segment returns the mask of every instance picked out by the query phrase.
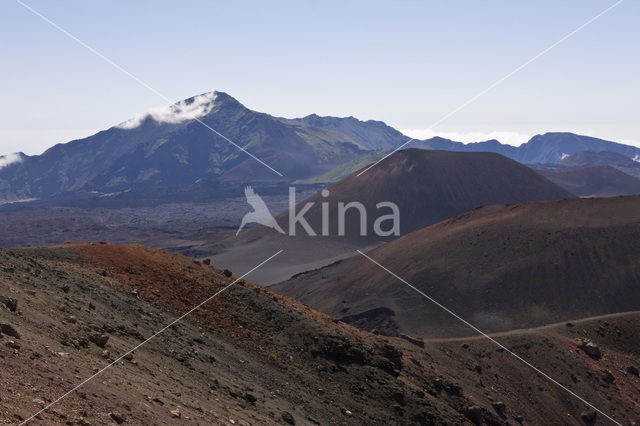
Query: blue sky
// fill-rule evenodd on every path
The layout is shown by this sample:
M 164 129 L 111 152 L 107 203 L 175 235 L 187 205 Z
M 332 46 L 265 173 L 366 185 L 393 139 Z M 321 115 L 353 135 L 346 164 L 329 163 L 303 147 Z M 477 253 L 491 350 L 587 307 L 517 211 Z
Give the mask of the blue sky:
M 523 1 L 337 2 L 302 2 L 106 1 L 100 2 L 23 0 L 37 10 L 174 101 L 212 90 L 226 91 L 250 108 L 286 117 L 303 116 L 312 113 L 382 120 L 397 128 L 418 135 L 437 120 L 615 2 L 611 1 Z M 515 143 L 538 132 L 567 130 L 640 145 L 640 48 L 640 1 L 628 0 L 433 129 L 434 133 L 469 140 L 501 132 L 504 141 Z M 150 108 L 165 104 L 162 100 L 13 1 L 5 0 L 0 5 L 0 92 L 0 154 L 19 151 L 35 155 L 50 146 L 105 129 Z

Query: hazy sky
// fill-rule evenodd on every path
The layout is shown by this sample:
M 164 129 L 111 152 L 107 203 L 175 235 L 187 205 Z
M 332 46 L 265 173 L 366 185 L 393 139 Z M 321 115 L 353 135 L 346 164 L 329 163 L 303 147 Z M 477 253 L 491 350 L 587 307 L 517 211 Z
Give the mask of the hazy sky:
M 433 133 L 466 140 L 498 135 L 503 141 L 517 143 L 536 133 L 564 130 L 640 144 L 640 25 L 640 1 L 628 0 L 429 132 L 421 131 L 615 2 L 611 1 L 495 1 L 365 2 L 299 1 L 214 2 L 194 1 L 59 1 L 24 0 L 25 2 L 174 101 L 212 90 L 226 91 L 250 108 L 285 117 L 303 116 L 311 113 L 382 120 L 401 130 L 415 129 L 412 134 L 427 136 Z M 90 135 L 165 102 L 11 0 L 0 2 L 0 93 L 0 154 L 18 151 L 35 154 L 56 143 Z

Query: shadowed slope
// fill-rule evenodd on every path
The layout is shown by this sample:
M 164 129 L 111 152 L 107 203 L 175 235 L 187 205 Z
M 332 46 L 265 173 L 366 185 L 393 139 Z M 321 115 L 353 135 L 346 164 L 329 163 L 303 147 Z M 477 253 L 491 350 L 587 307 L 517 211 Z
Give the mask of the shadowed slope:
M 479 327 L 489 332 L 540 325 L 562 320 L 637 309 L 640 303 L 640 197 L 621 197 L 606 199 L 580 199 L 506 206 L 483 207 L 405 236 L 369 253 L 372 258 Z M 468 335 L 471 331 L 370 261 L 360 257 L 301 275 L 287 282 L 276 285 L 275 289 L 333 315 L 353 315 L 385 306 L 395 312 L 393 319 L 401 332 L 436 337 Z
M 611 166 L 593 166 L 576 169 L 564 170 L 538 170 L 539 173 L 563 188 L 579 196 L 605 197 L 640 194 L 640 179 L 629 175 Z

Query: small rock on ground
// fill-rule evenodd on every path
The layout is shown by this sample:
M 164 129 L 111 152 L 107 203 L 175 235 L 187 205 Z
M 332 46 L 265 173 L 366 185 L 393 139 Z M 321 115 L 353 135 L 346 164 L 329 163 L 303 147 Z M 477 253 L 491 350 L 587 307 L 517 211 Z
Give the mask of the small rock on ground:
M 282 415 L 282 420 L 289 424 L 294 425 L 296 424 L 294 417 L 288 412 L 283 412 Z
M 95 344 L 100 347 L 103 348 L 105 347 L 109 339 L 109 336 L 105 334 L 96 334 L 91 336 L 90 340 Z
M 602 355 L 600 350 L 598 346 L 594 343 L 588 340 L 583 340 L 581 343 L 580 348 L 593 359 L 600 359 Z
M 117 413 L 110 413 L 109 415 L 117 424 L 121 424 L 124 423 L 125 420 L 123 416 Z
M 20 335 L 14 327 L 9 324 L 0 324 L 0 334 L 4 334 L 8 336 L 14 337 L 16 339 L 20 339 Z

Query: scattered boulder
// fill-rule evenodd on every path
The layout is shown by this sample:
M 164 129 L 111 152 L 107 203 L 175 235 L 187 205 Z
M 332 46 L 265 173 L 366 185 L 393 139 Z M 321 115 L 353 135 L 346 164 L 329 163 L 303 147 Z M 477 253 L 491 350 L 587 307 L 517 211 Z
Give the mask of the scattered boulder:
M 17 309 L 18 302 L 15 298 L 0 297 L 0 299 L 11 312 L 15 312 Z
M 467 408 L 463 413 L 465 417 L 475 424 L 479 424 L 482 422 L 483 414 L 482 408 L 479 406 L 475 405 Z
M 207 265 L 211 265 L 211 260 L 208 258 L 204 259 L 202 262 L 203 264 L 209 266 Z
M 352 416 L 352 412 L 346 408 L 345 407 L 341 407 L 341 410 L 342 414 L 348 417 L 350 417 Z
M 12 340 L 10 340 L 6 342 L 6 346 L 12 349 L 18 350 L 20 349 L 20 345 Z
M 16 331 L 14 327 L 8 324 L 0 324 L 0 334 L 4 334 L 8 336 L 14 337 L 16 339 L 20 339 L 20 334 Z
M 170 410 L 170 412 L 174 418 L 181 418 L 181 412 L 179 410 L 175 409 L 176 410 Z
M 626 369 L 626 371 L 630 374 L 635 376 L 639 376 L 639 371 L 637 367 L 633 366 L 628 366 Z
M 603 379 L 605 382 L 606 383 L 610 384 L 614 382 L 615 380 L 615 378 L 611 371 L 607 369 L 603 369 L 605 370 L 602 370 L 603 375 Z
M 81 426 L 91 426 L 91 422 L 90 424 L 84 417 L 80 417 L 76 419 L 74 424 Z
M 224 269 L 223 273 L 226 277 L 230 277 L 232 276 L 232 272 L 230 270 L 226 269 Z
M 109 340 L 109 336 L 105 334 L 95 334 L 90 337 L 91 341 L 99 347 L 104 348 Z
M 296 424 L 295 419 L 289 412 L 283 412 L 282 415 L 282 420 L 291 425 L 295 425 Z
M 80 349 L 82 347 L 87 347 L 88 345 L 88 340 L 84 338 L 80 338 L 82 339 L 75 340 L 77 339 L 71 340 L 70 344 L 76 349 Z
M 589 410 L 583 411 L 581 414 L 581 418 L 584 423 L 588 425 L 594 424 L 596 420 L 597 414 L 596 410 L 591 409 Z
M 492 406 L 496 412 L 500 415 L 504 415 L 504 413 L 506 410 L 506 404 L 503 402 L 497 401 L 499 402 L 496 402 L 492 403 Z
M 580 349 L 581 349 L 588 355 L 592 358 L 595 359 L 600 359 L 602 355 L 599 347 L 594 343 L 588 340 L 582 340 L 580 345 Z
M 463 396 L 463 390 L 461 386 L 457 384 L 441 379 L 443 378 L 438 378 L 433 381 L 433 387 L 436 393 L 440 393 L 442 391 L 446 392 L 449 395 L 460 397 Z
M 109 415 L 117 424 L 121 424 L 124 423 L 125 420 L 123 416 L 117 413 L 110 413 Z
M 251 403 L 255 403 L 257 400 L 257 399 L 253 394 L 247 393 L 246 393 L 244 397 L 245 399 L 246 400 Z

